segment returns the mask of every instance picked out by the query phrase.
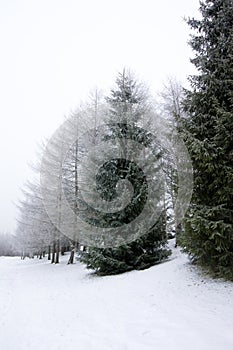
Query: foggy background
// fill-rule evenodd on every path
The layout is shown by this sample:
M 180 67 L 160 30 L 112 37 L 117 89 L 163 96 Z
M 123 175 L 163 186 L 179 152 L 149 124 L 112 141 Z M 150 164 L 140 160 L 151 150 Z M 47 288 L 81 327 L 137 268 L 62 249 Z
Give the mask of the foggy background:
M 172 75 L 185 84 L 187 75 L 194 73 L 188 59 L 193 55 L 187 44 L 190 31 L 183 17 L 198 17 L 199 0 L 156 1 L 152 0 L 121 0 L 115 1 L 95 0 L 0 0 L 0 103 L 1 129 L 0 141 L 1 157 L 0 188 L 0 231 L 7 231 L 13 233 L 15 226 L 16 208 L 14 204 L 20 197 L 20 190 L 26 180 L 32 176 L 32 172 L 27 165 L 37 159 L 36 153 L 37 147 L 45 137 L 49 137 L 62 122 L 64 117 L 77 107 L 81 101 L 86 99 L 89 91 L 97 86 L 107 92 L 115 82 L 116 73 L 126 66 L 149 85 L 151 93 L 161 90 L 167 76 Z

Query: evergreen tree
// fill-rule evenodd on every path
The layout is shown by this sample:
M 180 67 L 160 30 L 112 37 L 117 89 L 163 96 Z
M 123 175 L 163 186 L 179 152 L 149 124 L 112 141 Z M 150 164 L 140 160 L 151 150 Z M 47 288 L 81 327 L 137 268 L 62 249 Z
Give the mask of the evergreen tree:
M 116 83 L 116 89 L 111 90 L 111 96 L 106 99 L 110 107 L 110 115 L 108 119 L 109 133 L 105 136 L 105 140 L 112 139 L 117 139 L 121 150 L 122 158 L 110 160 L 102 167 L 100 172 L 96 179 L 98 181 L 97 186 L 102 195 L 105 200 L 111 200 L 115 195 L 115 187 L 118 179 L 123 178 L 128 179 L 134 187 L 134 192 L 129 209 L 122 210 L 115 220 L 113 224 L 119 226 L 130 221 L 139 215 L 144 199 L 147 200 L 147 187 L 142 174 L 141 169 L 137 168 L 136 164 L 128 161 L 131 150 L 128 142 L 129 138 L 145 145 L 151 141 L 149 134 L 142 132 L 138 126 L 140 125 L 145 113 L 150 109 L 146 89 L 136 81 L 130 74 L 123 71 L 123 74 L 119 74 Z M 143 223 L 134 227 L 140 233 L 139 237 L 128 244 L 124 241 L 114 248 L 105 248 L 89 247 L 80 257 L 81 261 L 86 264 L 88 268 L 94 269 L 97 273 L 103 275 L 120 273 L 134 269 L 143 269 L 153 265 L 169 257 L 170 251 L 166 249 L 166 225 L 164 221 L 165 215 L 162 214 L 156 224 L 146 233 Z M 107 223 L 109 216 L 107 213 L 103 218 Z M 150 164 L 150 157 L 146 162 Z M 109 184 L 109 176 L 111 176 L 111 180 Z
M 80 255 L 81 262 L 85 263 L 89 269 L 94 269 L 98 275 L 108 275 L 117 274 L 133 270 L 142 270 L 150 267 L 165 260 L 170 255 L 170 251 L 166 248 L 165 229 L 165 216 L 162 214 L 157 222 L 151 230 L 136 240 L 126 244 L 125 243 L 115 248 L 102 248 L 90 247 Z
M 145 84 L 140 83 L 134 78 L 132 74 L 124 69 L 123 73 L 119 73 L 116 82 L 116 88 L 111 90 L 111 95 L 105 98 L 110 107 L 110 112 L 111 114 L 110 121 L 114 122 L 118 122 L 119 120 L 124 121 L 126 116 L 130 116 L 130 122 L 135 123 L 141 120 L 143 115 L 150 107 L 150 106 L 147 88 L 143 85 Z
M 188 19 L 189 26 L 196 32 L 191 36 L 190 45 L 196 55 L 191 61 L 197 69 L 198 74 L 190 77 L 192 91 L 187 91 L 184 105 L 187 115 L 184 122 L 186 142 L 193 162 L 194 174 L 194 190 L 193 197 L 186 223 L 186 227 L 183 242 L 186 251 L 192 256 L 193 260 L 209 269 L 216 276 L 221 276 L 233 280 L 233 0 L 206 0 L 200 3 L 200 11 L 203 17 L 199 20 Z

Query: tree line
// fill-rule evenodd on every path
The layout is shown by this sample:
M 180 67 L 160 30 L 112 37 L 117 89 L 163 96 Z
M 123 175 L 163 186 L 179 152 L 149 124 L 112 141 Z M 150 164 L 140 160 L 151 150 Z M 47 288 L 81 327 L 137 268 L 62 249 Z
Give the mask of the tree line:
M 84 215 L 82 208 L 85 204 L 82 193 L 83 192 L 93 200 L 97 180 L 99 184 L 101 197 L 105 199 L 109 208 L 119 177 L 119 167 L 127 180 L 134 183 L 134 189 L 138 186 L 138 191 L 132 201 L 130 210 L 125 214 L 121 209 L 121 216 L 114 220 L 120 225 L 124 224 L 125 219 L 129 220 L 130 215 L 137 217 L 141 200 L 146 189 L 142 182 L 140 170 L 131 162 L 126 164 L 126 160 L 133 151 L 135 152 L 125 138 L 119 138 L 120 134 L 128 135 L 128 139 L 134 134 L 134 142 L 149 142 L 149 133 L 138 127 L 146 115 L 150 116 L 154 106 L 145 86 L 134 78 L 129 71 L 125 70 L 118 74 L 115 87 L 106 98 L 97 91 L 92 94 L 90 100 L 71 116 L 67 121 L 66 127 L 56 134 L 43 161 L 47 170 L 52 177 L 52 181 L 48 182 L 44 186 L 37 182 L 29 183 L 23 191 L 24 198 L 19 205 L 20 215 L 18 221 L 16 237 L 22 253 L 22 257 L 38 255 L 41 259 L 46 253 L 51 263 L 59 263 L 59 253 L 69 250 L 70 254 L 68 263 L 74 263 L 75 250 L 78 254 L 80 261 L 86 263 L 88 267 L 95 269 L 100 274 L 116 273 L 136 269 L 140 269 L 148 267 L 167 258 L 171 252 L 166 248 L 168 229 L 166 218 L 167 207 L 163 207 L 159 219 L 147 233 L 142 223 L 134 225 L 131 235 L 135 235 L 136 240 L 132 239 L 127 243 L 122 236 L 129 235 L 128 227 L 120 229 L 122 237 L 118 233 L 117 240 L 123 240 L 115 247 L 100 248 L 105 239 L 103 235 L 97 238 L 102 241 L 96 246 L 89 246 L 82 244 L 77 237 L 77 232 L 73 232 L 73 236 L 66 235 L 72 224 L 72 218 L 68 218 L 62 210 L 62 202 L 64 198 L 77 216 Z M 97 222 L 103 228 L 107 220 L 111 220 L 107 214 L 103 215 L 91 209 L 85 209 L 85 218 Z M 116 160 L 110 160 L 107 164 L 108 169 L 103 168 L 98 178 L 95 172 L 95 163 L 103 164 L 105 153 L 110 151 L 113 155 L 118 153 L 122 156 Z M 113 141 L 112 149 L 105 151 L 105 143 L 97 155 L 87 151 L 88 146 L 96 144 L 100 138 L 104 142 Z M 153 173 L 152 155 L 144 150 L 143 157 L 145 165 L 149 174 Z M 99 131 L 100 115 L 107 119 L 107 128 L 103 136 Z M 87 126 L 88 133 L 78 139 L 78 134 L 83 131 L 82 126 L 84 120 Z M 46 193 L 46 199 L 49 204 L 49 215 L 44 205 L 42 195 L 43 189 Z M 69 138 L 72 133 L 77 136 L 74 143 L 66 149 Z M 79 235 L 83 233 L 84 227 L 80 224 L 78 225 Z M 123 187 L 122 191 L 126 197 L 130 190 Z M 153 145 L 157 157 L 160 150 Z M 36 171 L 44 172 L 42 168 L 35 167 Z M 88 154 L 88 158 L 83 164 L 82 160 Z M 64 230 L 59 229 L 59 223 L 63 225 Z M 91 188 L 86 188 L 88 183 Z M 111 167 L 112 173 L 108 173 Z

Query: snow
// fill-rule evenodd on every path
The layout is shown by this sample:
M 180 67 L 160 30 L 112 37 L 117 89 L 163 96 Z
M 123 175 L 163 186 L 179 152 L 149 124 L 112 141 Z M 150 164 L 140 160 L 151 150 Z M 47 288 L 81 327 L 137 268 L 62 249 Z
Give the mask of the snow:
M 58 350 L 76 348 L 80 350 L 145 350 L 150 349 L 181 350 L 185 349 L 194 350 L 213 350 L 218 349 L 233 350 L 233 283 L 211 279 L 203 275 L 189 263 L 187 256 L 181 253 L 179 249 L 173 249 L 173 255 L 169 261 L 143 271 L 135 271 L 116 276 L 100 277 L 93 276 L 82 264 L 67 265 L 68 255 L 62 257 L 61 263 L 57 265 L 52 265 L 46 260 L 31 259 L 21 260 L 17 257 L 0 257 L 0 350 L 54 349 Z

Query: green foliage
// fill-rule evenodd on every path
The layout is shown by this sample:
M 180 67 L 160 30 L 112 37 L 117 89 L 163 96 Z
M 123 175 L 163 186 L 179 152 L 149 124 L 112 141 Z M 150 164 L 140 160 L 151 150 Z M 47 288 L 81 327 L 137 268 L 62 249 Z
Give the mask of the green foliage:
M 186 219 L 185 232 L 182 243 L 185 249 L 192 257 L 194 261 L 206 267 L 216 276 L 224 277 L 233 280 L 233 25 L 233 0 L 205 0 L 201 5 L 200 9 L 202 16 L 202 20 L 189 19 L 187 22 L 196 34 L 191 36 L 190 45 L 195 53 L 195 57 L 191 60 L 200 74 L 190 77 L 192 91 L 186 91 L 184 106 L 186 113 L 183 123 L 185 131 L 184 136 L 193 162 L 194 174 L 194 190 L 192 202 Z
M 105 214 L 104 218 L 108 225 L 109 221 L 105 219 L 110 215 L 115 219 L 114 224 L 111 220 L 112 227 L 118 226 L 122 227 L 122 232 L 127 229 L 127 224 L 135 219 L 141 212 L 145 204 L 148 200 L 148 191 L 146 178 L 142 169 L 138 167 L 136 163 L 128 160 L 128 156 L 131 150 L 127 141 L 131 139 L 137 141 L 139 148 L 149 146 L 152 141 L 151 135 L 140 128 L 137 124 L 142 118 L 147 106 L 146 94 L 140 85 L 128 74 L 127 75 L 124 70 L 123 74 L 119 74 L 116 83 L 116 89 L 111 91 L 111 96 L 106 99 L 109 105 L 110 112 L 109 125 L 110 132 L 105 139 L 117 139 L 123 156 L 119 159 L 112 159 L 103 165 L 96 177 L 97 189 L 105 200 L 112 200 L 116 194 L 116 184 L 121 179 L 127 179 L 132 185 L 134 192 L 130 202 L 125 208 L 120 211 L 115 213 Z M 148 233 L 142 224 L 135 224 L 132 236 L 139 237 L 130 243 L 120 242 L 116 248 L 102 248 L 90 247 L 81 255 L 80 260 L 87 265 L 88 268 L 94 269 L 97 274 L 102 275 L 118 274 L 135 269 L 138 270 L 147 268 L 165 259 L 169 256 L 170 252 L 166 247 L 166 226 L 164 221 L 165 215 L 163 214 L 155 225 Z M 161 157 L 161 149 L 156 149 L 157 160 Z M 154 172 L 153 164 L 147 168 Z M 148 163 L 151 161 L 149 157 L 143 160 Z
M 93 269 L 99 275 L 110 275 L 117 274 L 133 270 L 140 270 L 148 268 L 167 259 L 171 252 L 166 247 L 166 238 L 165 223 L 162 215 L 160 219 L 150 231 L 136 240 L 128 244 L 123 244 L 115 248 L 101 248 L 89 247 L 87 251 L 85 251 L 81 254 L 80 261 L 86 264 L 88 269 Z

